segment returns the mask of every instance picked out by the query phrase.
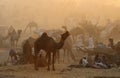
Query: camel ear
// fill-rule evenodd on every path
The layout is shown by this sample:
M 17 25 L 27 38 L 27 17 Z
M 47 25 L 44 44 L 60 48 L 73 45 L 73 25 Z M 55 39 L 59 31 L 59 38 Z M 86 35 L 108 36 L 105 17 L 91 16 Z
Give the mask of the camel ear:
M 69 31 L 65 31 L 69 34 L 70 35 Z

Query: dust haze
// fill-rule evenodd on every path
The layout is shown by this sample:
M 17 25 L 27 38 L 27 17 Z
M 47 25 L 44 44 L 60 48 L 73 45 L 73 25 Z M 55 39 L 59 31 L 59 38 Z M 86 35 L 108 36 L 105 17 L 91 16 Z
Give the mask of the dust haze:
M 66 20 L 71 19 L 71 18 L 75 20 L 82 17 L 83 19 L 84 17 L 87 18 L 97 20 L 99 17 L 99 19 L 101 23 L 105 21 L 107 20 L 105 19 L 111 19 L 113 20 L 120 19 L 120 14 L 119 16 L 120 10 L 120 0 L 0 0 L 0 25 L 4 26 L 8 26 L 12 25 L 17 28 L 23 28 L 29 23 L 27 22 L 33 21 L 37 22 L 39 25 L 40 26 L 44 28 L 58 28 L 62 26 L 63 25 L 68 25 L 72 22 L 67 21 L 66 23 Z M 72 26 L 74 26 L 75 25 L 70 25 Z
M 120 78 L 120 35 L 119 37 L 120 31 L 120 0 L 0 0 L 0 78 Z

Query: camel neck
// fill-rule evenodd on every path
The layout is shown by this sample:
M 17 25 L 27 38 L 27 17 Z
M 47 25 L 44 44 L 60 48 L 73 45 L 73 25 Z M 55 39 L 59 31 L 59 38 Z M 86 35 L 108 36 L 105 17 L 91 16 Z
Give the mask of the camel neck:
M 64 44 L 64 40 L 61 39 L 60 42 L 57 43 L 57 49 L 63 48 L 62 47 Z

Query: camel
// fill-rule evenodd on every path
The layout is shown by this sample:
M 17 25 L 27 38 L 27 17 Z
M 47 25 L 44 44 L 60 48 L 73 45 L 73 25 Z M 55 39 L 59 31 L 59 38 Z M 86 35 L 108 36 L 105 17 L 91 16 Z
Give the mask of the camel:
M 69 62 L 69 57 L 73 58 L 71 59 L 75 61 L 76 60 L 75 56 L 72 51 L 72 47 L 73 49 L 72 45 L 73 45 L 72 35 L 68 37 L 65 42 L 62 48 L 64 50 L 63 61 L 64 62 L 66 55 Z M 58 43 L 60 39 L 60 36 L 58 34 L 62 33 L 62 31 L 58 30 L 56 31 L 52 34 L 52 38 L 53 36 Z M 56 54 L 56 59 L 58 62 L 59 64 L 60 62 L 60 54 L 59 49 Z M 61 27 L 66 31 L 67 31 L 67 27 L 65 26 Z
M 17 33 L 14 29 L 12 32 L 8 34 L 10 38 L 11 44 L 11 46 L 15 46 L 16 44 L 16 48 L 21 34 L 22 30 L 18 30 Z
M 30 31 L 31 34 L 33 28 L 37 29 L 38 28 L 38 24 L 36 22 L 32 21 L 30 22 L 29 22 L 24 31 L 25 33 L 29 27 Z
M 70 62 L 70 57 L 73 61 L 77 61 L 76 60 L 74 53 L 72 51 L 73 46 L 71 45 L 73 44 L 72 41 L 71 37 L 69 36 L 66 40 L 62 48 L 60 49 L 63 49 L 64 52 L 63 57 L 63 62 L 62 60 L 63 64 L 65 60 L 65 57 L 67 57 L 67 61 Z M 60 51 L 58 49 L 58 52 L 56 54 L 56 58 L 59 64 L 60 62 Z M 57 39 L 58 41 L 58 38 Z
M 44 50 L 45 50 L 46 54 L 47 52 L 48 60 L 48 69 L 46 70 L 50 71 L 51 56 L 52 53 L 53 55 L 52 62 L 53 66 L 52 64 L 53 70 L 54 71 L 55 71 L 54 62 L 54 60 L 56 53 L 57 50 L 61 49 L 64 44 L 65 41 L 69 35 L 69 32 L 67 31 L 61 35 L 61 39 L 58 43 L 56 42 L 55 41 L 55 40 L 47 35 L 47 33 L 43 33 L 42 36 L 37 39 L 34 44 L 35 57 L 35 61 L 34 66 L 35 64 L 35 70 L 38 70 L 38 54 L 41 49 Z

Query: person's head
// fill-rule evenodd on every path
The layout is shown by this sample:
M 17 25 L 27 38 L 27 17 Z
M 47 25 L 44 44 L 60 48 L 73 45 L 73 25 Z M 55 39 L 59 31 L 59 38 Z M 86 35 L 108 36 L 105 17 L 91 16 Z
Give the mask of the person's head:
M 88 59 L 85 57 L 83 57 L 83 59 Z
M 26 43 L 29 43 L 29 40 L 27 38 Z
M 107 57 L 103 56 L 102 55 L 102 59 L 105 59 Z
M 94 56 L 97 58 L 100 56 L 97 54 Z
M 43 35 L 47 35 L 46 31 L 45 33 L 44 31 Z
M 113 42 L 113 38 L 109 38 L 109 42 Z
M 42 54 L 40 54 L 39 57 L 42 57 Z
M 14 50 L 13 46 L 12 48 L 11 46 L 10 50 Z
M 120 45 L 120 41 L 119 42 L 118 40 L 117 45 Z

